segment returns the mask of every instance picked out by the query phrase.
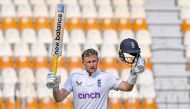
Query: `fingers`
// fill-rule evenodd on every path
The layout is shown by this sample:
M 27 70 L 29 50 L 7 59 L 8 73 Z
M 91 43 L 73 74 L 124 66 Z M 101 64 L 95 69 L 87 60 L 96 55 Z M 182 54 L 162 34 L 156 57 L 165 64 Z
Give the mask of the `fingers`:
M 137 62 L 133 64 L 136 64 L 132 66 L 132 69 L 131 69 L 133 73 L 140 73 L 144 72 L 145 68 L 144 69 L 145 65 L 145 59 L 143 57 L 139 57 Z
M 47 78 L 47 82 L 57 83 L 56 82 L 56 78 L 52 72 L 50 72 L 49 74 L 48 72 Z
M 49 72 L 47 76 L 46 83 L 46 85 L 49 89 L 58 87 L 59 81 L 58 83 L 58 78 L 54 76 L 55 75 L 51 72 Z

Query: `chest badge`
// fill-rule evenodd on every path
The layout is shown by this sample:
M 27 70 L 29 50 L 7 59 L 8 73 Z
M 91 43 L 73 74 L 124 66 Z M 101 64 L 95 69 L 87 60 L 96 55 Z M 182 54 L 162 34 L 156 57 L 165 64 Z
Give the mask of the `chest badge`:
M 101 87 L 101 79 L 98 79 L 97 82 L 97 86 L 100 87 Z

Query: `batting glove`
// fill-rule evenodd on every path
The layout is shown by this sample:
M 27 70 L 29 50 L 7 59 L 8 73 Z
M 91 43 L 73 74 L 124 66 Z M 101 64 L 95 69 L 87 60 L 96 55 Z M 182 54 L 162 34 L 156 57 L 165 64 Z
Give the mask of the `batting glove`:
M 132 66 L 130 74 L 128 79 L 128 83 L 134 85 L 136 83 L 137 79 L 137 75 L 143 72 L 144 72 L 145 68 L 145 59 L 143 57 L 139 57 L 138 60 L 134 60 L 137 62 L 134 62 L 134 64 Z
M 136 63 L 135 61 L 134 64 L 132 66 L 131 72 L 134 73 L 135 73 L 139 74 L 144 72 L 145 68 L 145 59 L 143 57 L 139 57 L 136 61 L 135 59 Z
M 55 91 L 59 90 L 59 86 L 60 80 L 59 82 L 59 77 L 54 75 L 52 72 L 49 72 L 46 79 L 46 86 L 50 89 L 57 90 Z

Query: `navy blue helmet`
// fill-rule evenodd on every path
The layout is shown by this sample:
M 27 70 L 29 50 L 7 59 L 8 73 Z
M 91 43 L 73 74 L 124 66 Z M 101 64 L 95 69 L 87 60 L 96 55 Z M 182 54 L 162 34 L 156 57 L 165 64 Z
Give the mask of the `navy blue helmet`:
M 122 40 L 120 44 L 119 56 L 121 60 L 130 64 L 134 63 L 133 62 L 129 62 L 125 59 L 128 57 L 125 57 L 124 53 L 129 54 L 135 57 L 136 58 L 138 58 L 140 56 L 140 52 L 141 52 L 138 44 L 136 40 L 131 38 L 127 38 L 127 39 Z

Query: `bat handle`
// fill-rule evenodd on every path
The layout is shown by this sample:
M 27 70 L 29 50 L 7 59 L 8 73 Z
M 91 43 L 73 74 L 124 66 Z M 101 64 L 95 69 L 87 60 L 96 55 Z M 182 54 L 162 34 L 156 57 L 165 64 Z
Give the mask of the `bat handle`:
M 53 73 L 56 77 L 57 70 L 58 60 L 58 55 L 54 55 L 53 60 Z

